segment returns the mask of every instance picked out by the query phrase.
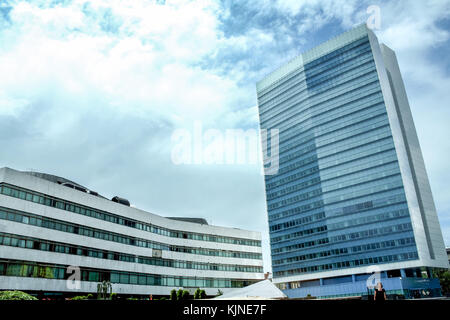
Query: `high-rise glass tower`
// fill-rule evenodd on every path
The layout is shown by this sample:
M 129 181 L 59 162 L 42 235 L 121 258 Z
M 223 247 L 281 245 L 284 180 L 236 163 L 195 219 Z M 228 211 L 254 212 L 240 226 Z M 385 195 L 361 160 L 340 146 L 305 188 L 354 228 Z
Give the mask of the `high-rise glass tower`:
M 368 293 L 370 281 L 381 281 L 388 293 L 412 297 L 440 295 L 439 281 L 433 277 L 433 268 L 448 268 L 446 251 L 417 136 L 395 53 L 384 45 L 380 45 L 375 35 L 365 25 L 361 25 L 304 53 L 270 74 L 257 83 L 257 91 L 261 129 L 279 129 L 279 169 L 276 175 L 265 175 L 265 183 L 274 281 L 291 297 L 303 297 L 309 294 L 320 298 L 364 295 Z

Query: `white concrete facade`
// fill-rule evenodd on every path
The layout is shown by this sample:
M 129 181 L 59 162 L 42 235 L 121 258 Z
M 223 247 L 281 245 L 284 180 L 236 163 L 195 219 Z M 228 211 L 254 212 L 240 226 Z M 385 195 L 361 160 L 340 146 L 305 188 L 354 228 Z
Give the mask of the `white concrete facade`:
M 136 262 L 127 262 L 79 255 L 0 245 L 0 260 L 23 261 L 96 269 L 179 277 L 256 281 L 263 279 L 262 264 L 261 234 L 256 232 L 169 219 L 77 190 L 22 172 L 3 167 L 0 171 L 0 184 L 17 187 L 24 191 L 34 192 L 126 218 L 179 232 L 194 233 L 256 241 L 260 245 L 246 245 L 171 237 L 119 224 L 6 195 L 0 193 L 0 208 L 21 212 L 122 235 L 157 242 L 162 244 L 182 247 L 197 248 L 252 254 L 259 258 L 242 258 L 196 254 L 162 250 L 162 259 L 233 266 L 256 267 L 258 271 L 254 272 L 188 269 L 145 264 Z M 154 249 L 121 243 L 8 220 L 0 219 L 0 234 L 9 234 L 76 246 L 94 248 L 99 250 L 152 258 Z M 65 280 L 47 279 L 7 276 L 0 276 L 0 289 L 39 290 L 57 292 L 72 292 L 67 288 Z M 128 294 L 168 295 L 172 289 L 176 289 L 180 287 L 137 285 L 113 283 L 113 292 Z M 97 282 L 82 281 L 80 292 L 97 292 Z M 232 288 L 204 287 L 208 295 L 215 295 L 219 289 L 224 292 Z

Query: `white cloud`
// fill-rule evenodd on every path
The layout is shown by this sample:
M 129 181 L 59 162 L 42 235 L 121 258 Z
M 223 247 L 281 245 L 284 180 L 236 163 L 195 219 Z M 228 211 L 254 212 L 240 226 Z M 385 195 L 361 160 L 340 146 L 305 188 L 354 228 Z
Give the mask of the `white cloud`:
M 356 5 L 357 1 L 353 0 L 349 1 L 321 0 L 281 0 L 276 2 L 273 2 L 276 7 L 286 14 L 295 15 L 299 14 L 305 16 L 305 19 L 299 25 L 300 31 L 307 31 L 311 29 L 318 29 L 334 18 L 341 22 L 342 26 L 348 28 L 355 24 L 354 17 L 356 10 Z
M 382 29 L 377 32 L 380 41 L 385 43 L 393 49 L 396 53 L 406 88 L 415 124 L 422 150 L 436 205 L 447 245 L 450 244 L 448 229 L 450 210 L 450 200 L 448 196 L 450 189 L 448 183 L 450 176 L 448 169 L 448 157 L 450 153 L 450 145 L 447 138 L 450 134 L 448 124 L 450 113 L 448 106 L 450 99 L 450 76 L 445 70 L 445 60 L 439 58 L 441 50 L 447 50 L 450 46 L 450 32 L 437 24 L 450 16 L 450 1 L 444 1 L 402 1 L 385 3 L 381 7 Z
M 232 80 L 219 76 L 195 66 L 206 55 L 213 55 L 221 35 L 215 13 L 216 7 L 212 1 L 170 1 L 164 6 L 151 2 L 98 1 L 90 2 L 88 7 L 83 5 L 88 2 L 77 1 L 67 7 L 41 7 L 27 3 L 18 3 L 11 12 L 12 27 L 0 35 L 9 45 L 0 50 L 0 73 L 11 76 L 0 78 L 0 86 L 7 89 L 4 94 L 12 93 L 19 94 L 27 101 L 40 98 L 48 99 L 50 95 L 61 99 L 60 103 L 77 105 L 78 109 L 96 100 L 100 100 L 113 110 L 123 112 L 139 112 L 144 116 L 146 112 L 173 120 L 178 119 L 192 120 L 200 117 L 205 121 L 218 117 L 230 108 L 236 94 L 243 94 Z M 120 15 L 121 24 L 116 33 L 99 32 L 102 16 L 100 12 L 108 6 L 112 15 Z M 11 105 L 16 99 L 5 97 Z

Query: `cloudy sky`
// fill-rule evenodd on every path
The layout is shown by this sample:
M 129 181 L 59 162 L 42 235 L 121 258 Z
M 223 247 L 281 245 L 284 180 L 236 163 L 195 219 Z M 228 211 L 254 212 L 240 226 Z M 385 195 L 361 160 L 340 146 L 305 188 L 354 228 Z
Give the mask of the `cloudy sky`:
M 258 125 L 255 83 L 269 72 L 306 50 L 368 19 L 367 7 L 374 5 L 381 7 L 381 28 L 375 32 L 381 40 L 396 51 L 411 105 L 446 243 L 450 246 L 450 172 L 448 163 L 450 155 L 450 1 L 373 1 L 285 0 L 211 1 L 207 0 L 191 1 L 96 0 L 24 1 L 0 0 L 0 165 L 22 170 L 42 171 L 66 177 L 110 197 L 117 195 L 127 198 L 137 207 L 165 216 L 193 216 L 206 218 L 212 224 L 257 230 L 263 232 L 266 271 L 269 267 L 267 227 L 263 181 L 258 164 L 236 165 L 177 165 L 172 162 L 173 132 L 181 128 L 191 129 L 195 121 L 201 121 L 202 128 L 229 129 L 256 129 Z

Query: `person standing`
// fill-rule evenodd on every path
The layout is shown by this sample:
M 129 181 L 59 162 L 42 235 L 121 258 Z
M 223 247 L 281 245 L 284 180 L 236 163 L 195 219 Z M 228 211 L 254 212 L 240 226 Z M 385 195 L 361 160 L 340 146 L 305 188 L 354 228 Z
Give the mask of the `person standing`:
M 374 296 L 374 300 L 377 301 L 383 301 L 387 300 L 385 288 L 384 290 L 383 286 L 381 282 L 378 282 L 376 289 L 375 287 Z

